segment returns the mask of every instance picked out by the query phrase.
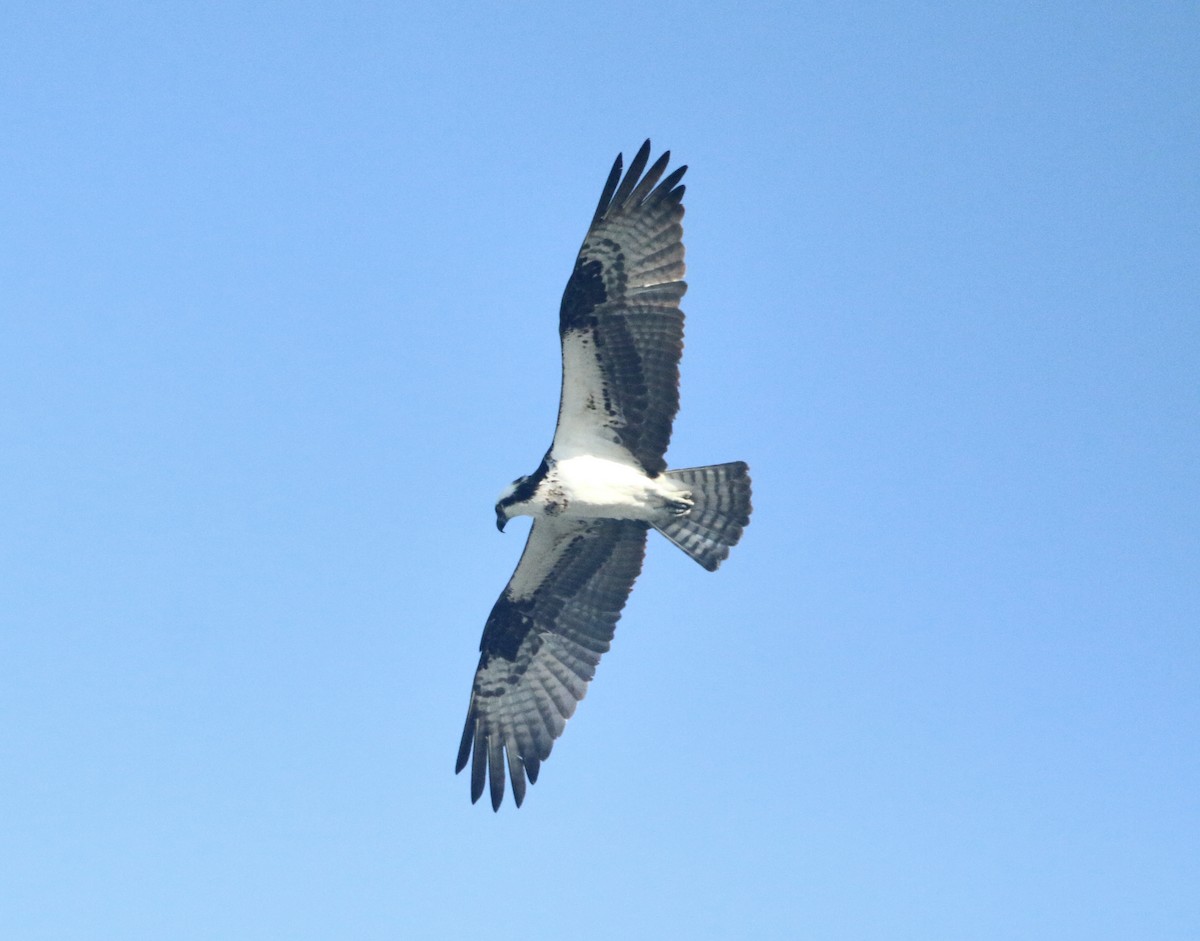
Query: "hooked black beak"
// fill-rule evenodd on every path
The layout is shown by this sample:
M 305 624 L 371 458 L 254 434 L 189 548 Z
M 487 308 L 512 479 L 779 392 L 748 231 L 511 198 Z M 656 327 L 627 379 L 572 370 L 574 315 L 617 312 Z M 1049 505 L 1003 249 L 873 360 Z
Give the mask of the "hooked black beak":
M 496 512 L 496 521 L 497 529 L 502 533 L 504 532 L 506 524 L 508 520 L 503 511 L 498 509 Z

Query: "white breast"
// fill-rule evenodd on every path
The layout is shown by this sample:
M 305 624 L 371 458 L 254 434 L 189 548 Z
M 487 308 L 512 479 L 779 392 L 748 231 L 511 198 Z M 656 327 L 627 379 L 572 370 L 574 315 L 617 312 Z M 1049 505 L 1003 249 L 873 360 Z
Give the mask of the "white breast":
M 565 515 L 573 517 L 632 519 L 650 521 L 660 517 L 663 500 L 675 497 L 682 492 L 663 478 L 650 478 L 634 465 L 592 455 L 580 455 L 558 461 L 546 483 L 560 491 L 566 503 Z

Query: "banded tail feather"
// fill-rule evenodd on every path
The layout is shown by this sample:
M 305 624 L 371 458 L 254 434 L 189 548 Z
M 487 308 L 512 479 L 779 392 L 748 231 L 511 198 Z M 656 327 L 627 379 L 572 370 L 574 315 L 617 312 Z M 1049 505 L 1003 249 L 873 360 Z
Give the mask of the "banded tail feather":
M 674 482 L 684 486 L 692 492 L 694 505 L 687 515 L 654 526 L 667 538 L 709 571 L 715 571 L 741 537 L 751 512 L 751 483 L 747 464 L 738 462 L 668 471 L 665 476 Z

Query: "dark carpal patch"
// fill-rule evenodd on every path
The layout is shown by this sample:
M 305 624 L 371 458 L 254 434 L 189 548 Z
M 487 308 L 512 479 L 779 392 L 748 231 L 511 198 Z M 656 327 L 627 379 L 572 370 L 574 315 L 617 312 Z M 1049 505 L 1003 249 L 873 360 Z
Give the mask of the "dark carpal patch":
M 515 662 L 520 647 L 534 625 L 532 600 L 512 601 L 505 591 L 495 604 L 487 621 L 481 643 L 481 667 L 486 667 L 492 658 L 497 656 Z
M 607 293 L 604 282 L 602 262 L 594 259 L 589 259 L 581 255 L 576 261 L 575 268 L 566 286 L 560 307 L 560 334 L 572 330 L 581 330 L 591 325 L 593 311 L 607 301 Z

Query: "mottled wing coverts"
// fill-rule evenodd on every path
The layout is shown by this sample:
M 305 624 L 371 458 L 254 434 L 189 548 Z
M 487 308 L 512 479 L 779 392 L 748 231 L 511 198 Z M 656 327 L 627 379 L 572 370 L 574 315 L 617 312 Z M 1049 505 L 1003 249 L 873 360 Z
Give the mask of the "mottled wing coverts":
M 456 766 L 461 772 L 474 752 L 471 775 L 472 802 L 478 800 L 489 777 L 492 806 L 497 810 L 504 796 L 506 766 L 518 807 L 525 796 L 526 778 L 535 783 L 540 766 L 584 694 L 602 654 L 608 650 L 618 618 L 642 566 L 647 526 L 636 521 L 537 519 L 517 569 L 489 616 L 481 643 L 481 653 Z
M 680 167 L 662 179 L 670 155 L 667 151 L 644 174 L 651 147 L 647 140 L 621 178 L 622 158 L 617 156 L 566 288 L 560 310 L 560 331 L 563 347 L 563 379 L 558 428 L 551 453 L 556 459 L 584 452 L 628 460 L 629 455 L 648 473 L 655 476 L 667 468 L 664 458 L 679 403 L 679 364 L 683 343 L 683 314 L 678 305 L 686 290 L 682 227 L 684 186 L 679 183 L 687 167 Z

